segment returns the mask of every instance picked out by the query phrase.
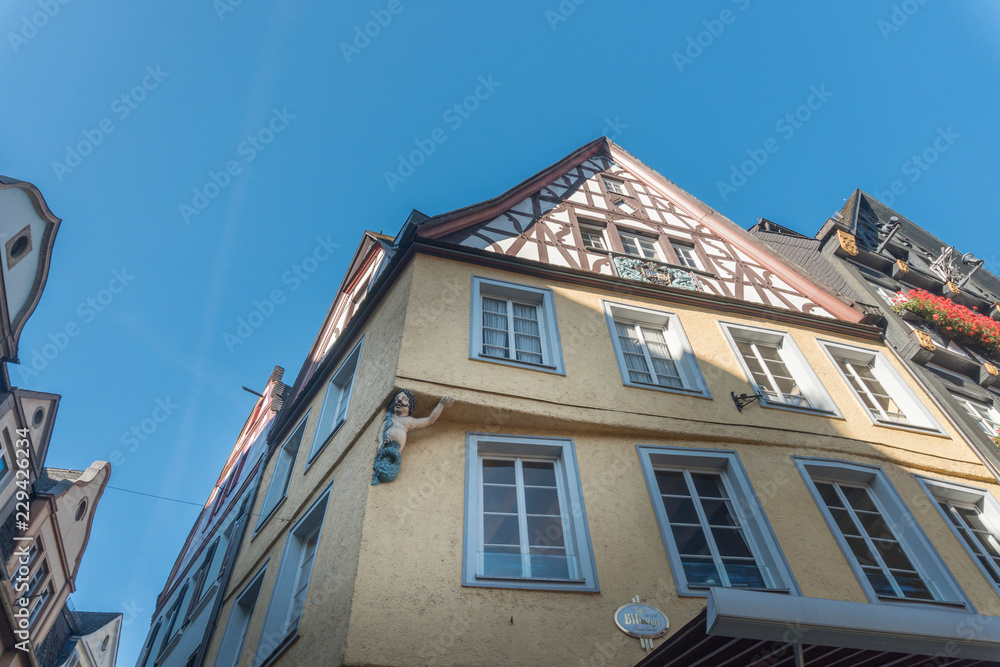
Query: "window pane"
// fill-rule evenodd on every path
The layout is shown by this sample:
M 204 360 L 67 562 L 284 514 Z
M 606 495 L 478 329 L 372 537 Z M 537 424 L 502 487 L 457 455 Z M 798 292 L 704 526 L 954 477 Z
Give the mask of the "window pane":
M 516 487 L 510 486 L 484 485 L 483 490 L 484 511 L 494 513 L 517 513 L 517 500 Z
M 566 579 L 570 578 L 569 562 L 565 552 L 558 550 L 540 550 L 539 553 L 532 552 L 530 557 L 531 574 L 532 578 L 559 579 Z
M 828 507 L 844 507 L 836 491 L 830 483 L 816 482 L 815 485 L 825 503 L 826 503 Z
M 766 583 L 757 565 L 753 562 L 741 561 L 732 561 L 724 558 L 725 570 L 730 581 L 730 585 L 734 587 L 767 588 Z
M 846 499 L 855 510 L 878 512 L 877 508 L 868 493 L 868 489 L 841 485 L 840 487 Z
M 723 500 L 703 500 L 702 504 L 708 523 L 713 526 L 735 526 L 739 525 L 733 513 L 732 507 L 729 501 Z
M 696 585 L 721 585 L 722 581 L 715 564 L 709 559 L 696 559 L 688 557 L 682 557 L 681 560 L 684 572 L 689 584 Z
M 709 498 L 724 498 L 728 497 L 721 482 L 721 478 L 718 474 L 704 473 L 692 473 L 691 476 L 698 494 L 702 499 Z
M 524 492 L 526 509 L 525 510 L 527 514 L 541 515 L 560 515 L 560 508 L 557 490 L 553 488 L 526 487 Z
M 894 537 L 890 529 L 881 516 L 875 513 L 863 512 L 857 511 L 858 519 L 861 523 L 865 531 L 870 537 L 874 538 L 893 539 Z
M 498 545 L 520 545 L 518 521 L 517 516 L 490 514 L 484 514 L 484 543 Z
M 526 486 L 545 486 L 556 487 L 555 467 L 553 462 L 528 461 L 524 461 L 522 465 L 523 480 Z
M 712 527 L 712 534 L 719 552 L 723 556 L 731 556 L 745 558 L 752 558 L 753 555 L 748 546 L 740 529 L 736 528 L 724 528 Z
M 863 566 L 879 566 L 875 558 L 864 539 L 860 537 L 846 537 L 846 540 L 852 552 L 857 559 L 858 563 Z
M 689 498 L 682 498 L 667 496 L 661 496 L 668 519 L 673 524 L 699 524 L 699 519 L 693 501 Z
M 902 591 L 903 596 L 907 598 L 932 600 L 933 596 L 926 585 L 920 577 L 915 574 L 913 575 L 896 575 L 896 581 Z
M 671 528 L 679 553 L 683 555 L 710 555 L 710 551 L 703 531 L 700 526 L 680 526 L 672 525 Z
M 623 234 L 620 235 L 620 236 L 624 251 L 628 254 L 635 255 L 639 255 L 640 253 L 638 246 L 634 238 Z
M 559 547 L 564 546 L 564 539 L 561 518 L 557 517 L 543 517 L 527 516 L 528 538 L 528 544 L 534 546 L 550 546 Z
M 873 542 L 880 555 L 888 568 L 896 570 L 903 570 L 916 571 L 910 560 L 903 551 L 900 545 L 896 541 L 882 540 L 874 540 Z
M 888 578 L 880 569 L 864 568 L 864 572 L 877 595 L 890 596 L 894 597 L 897 595 Z
M 515 484 L 515 461 L 483 459 L 483 480 L 485 483 L 506 484 Z
M 482 555 L 482 572 L 485 576 L 508 577 L 522 577 L 522 556 L 518 548 L 509 548 L 486 546 L 485 551 Z
M 682 471 L 655 470 L 655 475 L 658 485 L 661 494 L 686 496 L 690 495 Z

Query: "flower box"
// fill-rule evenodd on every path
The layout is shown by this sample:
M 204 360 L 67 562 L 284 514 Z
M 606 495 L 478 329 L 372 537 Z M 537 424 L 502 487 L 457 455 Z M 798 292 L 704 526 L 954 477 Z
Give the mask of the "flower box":
M 916 315 L 935 327 L 944 335 L 954 339 L 960 339 L 975 347 L 979 348 L 995 359 L 1000 357 L 1000 322 L 980 314 L 947 298 L 934 295 L 924 290 L 913 289 L 899 295 L 891 301 L 893 310 L 905 319 Z

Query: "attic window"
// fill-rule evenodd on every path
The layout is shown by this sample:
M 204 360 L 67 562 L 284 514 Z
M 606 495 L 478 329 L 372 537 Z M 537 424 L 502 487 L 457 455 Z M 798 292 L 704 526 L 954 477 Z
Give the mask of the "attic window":
M 33 414 L 32 421 L 33 426 L 36 427 L 40 426 L 42 424 L 44 417 L 44 409 L 41 407 L 37 407 Z
M 75 514 L 75 521 L 81 521 L 84 517 L 86 513 L 87 507 L 87 503 L 86 498 L 80 501 Z
M 6 246 L 8 270 L 12 268 L 29 253 L 32 247 L 30 226 L 26 226 L 6 242 Z
M 628 195 L 628 192 L 626 191 L 624 182 L 616 179 L 606 177 L 603 179 L 607 192 L 622 195 Z
M 110 635 L 106 635 L 103 640 L 100 649 L 102 652 L 106 651 L 109 645 L 110 641 Z

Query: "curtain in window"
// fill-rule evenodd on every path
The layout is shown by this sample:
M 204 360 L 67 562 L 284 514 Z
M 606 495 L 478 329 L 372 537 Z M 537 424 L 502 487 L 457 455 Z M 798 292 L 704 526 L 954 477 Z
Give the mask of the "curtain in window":
M 615 324 L 626 365 L 631 381 L 649 384 L 654 383 L 643 353 L 641 343 L 635 331 L 634 325 L 615 321 Z
M 683 384 L 675 363 L 671 358 L 664 334 L 662 329 L 647 327 L 641 327 L 642 332 L 659 384 L 671 387 L 681 388 Z
M 489 356 L 509 358 L 508 322 L 507 317 L 507 301 L 483 297 L 483 354 Z
M 518 360 L 533 363 L 543 364 L 541 340 L 536 306 L 516 303 L 512 303 L 513 308 L 515 340 L 515 347 Z

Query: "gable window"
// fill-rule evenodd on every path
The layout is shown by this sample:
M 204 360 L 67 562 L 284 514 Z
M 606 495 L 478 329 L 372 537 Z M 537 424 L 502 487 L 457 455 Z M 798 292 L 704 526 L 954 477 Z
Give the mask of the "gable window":
M 29 598 L 34 597 L 41 585 L 49 575 L 49 568 L 47 562 L 43 560 L 41 564 L 30 578 L 28 582 L 27 593 L 26 593 Z
M 624 182 L 610 177 L 604 177 L 603 181 L 608 192 L 621 195 L 628 195 Z
M 659 261 L 660 257 L 654 240 L 644 236 L 625 232 L 619 232 L 619 236 L 625 253 L 645 259 L 655 260 Z
M 349 354 L 328 383 L 320 418 L 310 449 L 308 461 L 311 462 L 345 421 L 361 349 L 360 341 Z
M 604 236 L 604 232 L 602 228 L 595 225 L 590 225 L 581 223 L 580 228 L 581 236 L 584 246 L 589 249 L 594 249 L 603 251 L 607 251 L 608 247 Z
M 680 265 L 688 268 L 701 270 L 702 267 L 693 247 L 675 242 L 671 244 Z
M 713 586 L 771 590 L 786 590 L 798 593 L 798 589 L 736 453 L 728 451 L 657 447 L 640 445 L 637 450 L 679 592 L 688 595 L 707 595 L 707 589 Z
M 797 457 L 793 457 L 830 528 L 871 602 L 932 601 L 964 606 L 968 603 L 961 590 L 881 469 L 871 466 Z
M 874 423 L 918 428 L 940 432 L 940 427 L 906 382 L 880 352 L 824 341 L 820 342 L 841 375 Z
M 290 529 L 274 586 L 254 664 L 260 665 L 287 640 L 296 634 L 302 616 L 330 493 L 330 486 L 300 520 Z
M 285 497 L 294 465 L 309 415 L 307 412 L 293 432 L 275 454 L 275 465 L 265 495 L 256 529 L 259 530 L 271 515 L 281 500 Z
M 959 401 L 968 413 L 988 436 L 993 437 L 1000 435 L 1000 414 L 994 406 L 992 405 L 960 397 Z
M 192 577 L 194 584 L 191 600 L 188 610 L 189 617 L 194 613 L 198 604 L 201 600 L 204 590 L 204 586 L 208 579 L 209 572 L 211 567 L 218 544 L 218 539 L 209 547 L 201 564 Z
M 738 356 L 742 367 L 755 391 L 763 396 L 760 404 L 764 406 L 814 410 L 837 414 L 836 406 L 817 376 L 791 337 L 786 333 L 757 328 L 722 323 L 722 327 Z
M 266 568 L 266 564 L 237 597 L 226 628 L 215 663 L 215 667 L 237 667 L 239 663 L 250 627 L 257 601 L 261 590 Z
M 556 321 L 552 290 L 526 286 L 474 277 L 470 353 L 470 358 L 493 361 L 563 373 L 563 364 Z
M 554 590 L 597 591 L 598 587 L 592 551 L 572 441 L 565 439 L 467 434 L 465 553 L 463 568 L 463 585 Z
M 676 315 L 652 310 L 605 302 L 605 310 L 623 381 L 626 385 L 672 389 L 708 396 L 708 391 L 692 350 Z

